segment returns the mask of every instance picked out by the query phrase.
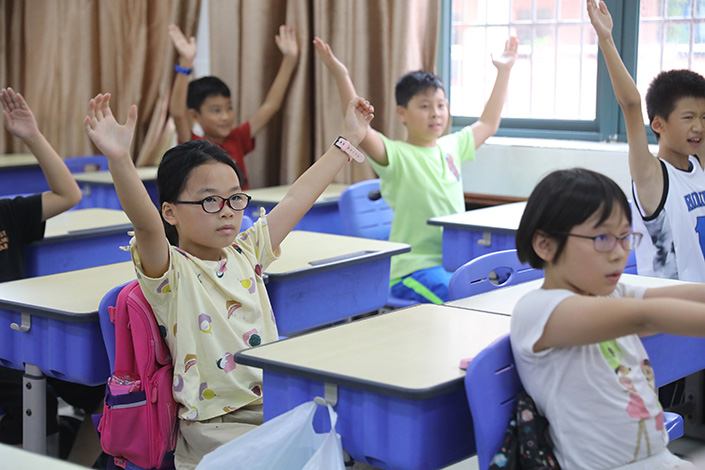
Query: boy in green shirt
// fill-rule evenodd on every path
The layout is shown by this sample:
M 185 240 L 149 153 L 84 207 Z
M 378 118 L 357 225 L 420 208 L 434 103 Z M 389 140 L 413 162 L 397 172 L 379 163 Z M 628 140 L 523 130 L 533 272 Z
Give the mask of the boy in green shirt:
M 498 72 L 494 87 L 482 114 L 476 122 L 455 133 L 444 135 L 450 116 L 443 83 L 436 75 L 423 71 L 410 72 L 401 77 L 396 86 L 397 114 L 407 130 L 406 141 L 393 141 L 371 128 L 360 145 L 380 179 L 381 192 L 385 200 L 395 212 L 389 240 L 411 244 L 411 253 L 393 257 L 391 265 L 391 294 L 397 297 L 423 302 L 442 303 L 449 300 L 448 285 L 452 273 L 442 268 L 442 227 L 427 225 L 428 218 L 465 211 L 461 169 L 461 162 L 474 159 L 474 151 L 498 130 L 506 97 L 510 72 L 517 56 L 518 40 L 512 36 L 506 43 L 502 56 L 492 61 Z M 319 56 L 335 80 L 344 112 L 346 104 L 357 95 L 345 65 L 336 58 L 329 45 L 319 38 L 314 38 L 314 45 Z

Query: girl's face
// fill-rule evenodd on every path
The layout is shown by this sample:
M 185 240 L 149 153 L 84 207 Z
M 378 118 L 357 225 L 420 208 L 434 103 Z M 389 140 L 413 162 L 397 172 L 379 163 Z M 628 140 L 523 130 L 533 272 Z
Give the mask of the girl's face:
M 551 253 L 555 253 L 557 242 L 553 239 L 547 239 L 548 253 L 544 288 L 551 289 L 557 288 L 570 290 L 581 295 L 603 296 L 608 295 L 613 291 L 623 271 L 629 255 L 629 250 L 625 248 L 621 242 L 617 242 L 612 250 L 608 252 L 595 251 L 593 239 L 574 236 L 568 236 L 564 249 L 557 261 L 553 262 Z M 630 223 L 622 209 L 615 203 L 609 217 L 602 224 L 596 225 L 599 219 L 599 211 L 582 223 L 573 227 L 568 233 L 592 237 L 603 234 L 611 234 L 619 238 L 630 232 Z
M 234 211 L 226 203 L 218 213 L 206 213 L 201 205 L 193 204 L 181 204 L 165 203 L 163 213 L 166 220 L 177 228 L 179 239 L 179 247 L 185 251 L 201 259 L 218 261 L 221 255 L 221 249 L 232 244 L 239 232 L 242 221 L 243 211 Z M 184 189 L 179 197 L 179 201 L 200 201 L 210 196 L 220 196 L 226 199 L 232 195 L 242 191 L 239 180 L 233 168 L 223 163 L 214 161 L 193 168 L 188 178 Z

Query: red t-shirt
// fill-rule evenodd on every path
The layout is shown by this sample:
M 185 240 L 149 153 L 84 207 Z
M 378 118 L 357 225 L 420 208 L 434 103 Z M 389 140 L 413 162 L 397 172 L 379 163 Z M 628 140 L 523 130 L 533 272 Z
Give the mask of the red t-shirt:
M 255 148 L 255 141 L 251 134 L 249 121 L 248 121 L 234 128 L 222 143 L 218 143 L 212 142 L 225 150 L 236 163 L 242 175 L 243 181 L 240 182 L 243 190 L 249 189 L 247 174 L 244 157 Z M 192 133 L 192 140 L 204 140 L 205 138 Z

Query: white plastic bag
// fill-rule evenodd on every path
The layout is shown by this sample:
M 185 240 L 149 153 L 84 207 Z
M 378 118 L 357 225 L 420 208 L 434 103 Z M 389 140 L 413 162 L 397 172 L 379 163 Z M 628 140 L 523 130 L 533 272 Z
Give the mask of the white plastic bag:
M 331 406 L 327 404 L 332 428 L 328 433 L 316 434 L 312 424 L 317 405 L 313 400 L 302 404 L 283 414 L 268 421 L 242 436 L 205 455 L 195 470 L 230 470 L 236 468 L 252 470 L 344 470 L 341 439 L 335 430 L 337 415 Z

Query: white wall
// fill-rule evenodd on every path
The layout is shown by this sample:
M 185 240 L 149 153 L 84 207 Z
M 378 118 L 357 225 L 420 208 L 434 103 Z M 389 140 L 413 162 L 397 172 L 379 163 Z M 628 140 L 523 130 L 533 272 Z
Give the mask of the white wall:
M 493 137 L 477 150 L 475 161 L 463 163 L 462 169 L 465 192 L 518 197 L 527 197 L 541 178 L 553 170 L 576 167 L 584 167 L 604 174 L 615 180 L 631 200 L 630 180 L 627 155 L 628 147 L 623 143 L 593 143 L 589 142 Z M 652 147 L 652 154 L 656 152 L 656 148 Z

